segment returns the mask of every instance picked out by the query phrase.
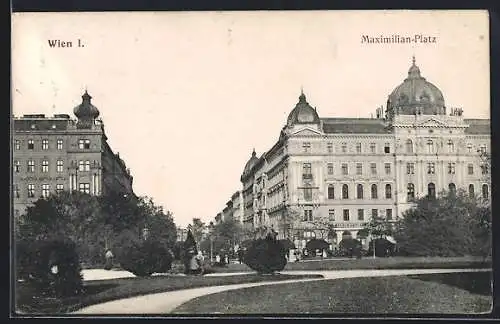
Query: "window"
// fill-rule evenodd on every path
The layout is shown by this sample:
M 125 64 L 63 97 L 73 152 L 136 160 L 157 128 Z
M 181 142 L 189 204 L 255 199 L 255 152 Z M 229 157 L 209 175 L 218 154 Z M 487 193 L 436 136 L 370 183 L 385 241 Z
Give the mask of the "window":
M 42 142 L 42 150 L 48 150 L 49 146 L 49 144 L 48 139 L 43 139 Z
M 427 166 L 427 173 L 430 174 L 435 174 L 435 163 L 428 163 Z
M 90 184 L 88 183 L 80 183 L 79 186 L 79 190 L 80 192 L 90 194 Z
M 34 184 L 28 184 L 28 197 L 33 198 L 35 195 L 35 188 Z
M 387 199 L 391 199 L 392 197 L 392 188 L 390 184 L 386 184 L 385 187 L 385 198 Z
M 79 161 L 79 171 L 90 171 L 90 161 L 88 160 L 84 161 Z
M 432 140 L 428 140 L 427 143 L 427 150 L 429 154 L 433 153 L 433 142 Z
M 471 198 L 475 198 L 475 193 L 474 186 L 475 185 L 471 184 L 469 186 L 469 197 Z
M 373 199 L 377 199 L 378 197 L 378 193 L 377 186 L 376 184 L 372 184 L 371 189 L 371 198 Z
M 468 173 L 469 175 L 473 175 L 474 173 L 474 168 L 473 164 L 468 164 Z
M 56 169 L 57 172 L 63 172 L 64 170 L 64 164 L 63 160 L 57 160 Z
M 82 149 L 90 149 L 90 140 L 88 139 L 79 139 L 79 148 Z
M 27 165 L 27 172 L 32 172 L 30 173 L 34 172 L 35 168 L 35 164 L 34 160 L 28 160 Z
M 356 174 L 358 175 L 362 175 L 362 163 L 357 163 L 356 166 Z
M 451 195 L 455 195 L 456 193 L 456 185 L 454 183 L 450 183 L 449 186 L 449 192 Z
M 428 197 L 431 198 L 436 198 L 436 194 L 435 185 L 434 183 L 429 183 L 428 186 Z
M 329 185 L 328 188 L 328 199 L 334 199 L 334 187 L 333 185 Z
M 485 144 L 481 144 L 479 150 L 480 153 L 486 153 L 487 151 L 486 145 Z
M 485 175 L 489 173 L 488 166 L 487 164 L 482 164 L 481 167 L 482 174 Z
M 389 143 L 385 143 L 384 150 L 385 153 L 390 153 L 390 145 Z
M 363 221 L 364 219 L 364 209 L 358 209 L 358 219 L 359 221 Z
M 407 174 L 414 174 L 415 168 L 415 164 L 410 162 L 411 163 L 407 163 Z
M 63 148 L 63 140 L 61 139 L 57 139 L 57 150 L 62 150 Z
M 342 168 L 342 174 L 344 175 L 348 175 L 348 167 L 347 163 L 342 163 L 341 170 Z
M 14 144 L 15 150 L 20 150 L 20 140 L 15 140 Z
M 372 175 L 376 175 L 377 173 L 377 167 L 376 163 L 371 163 L 370 166 L 371 173 Z
M 473 149 L 473 148 L 472 144 L 468 143 L 470 144 L 467 144 L 467 149 L 469 153 L 472 153 Z
M 348 186 L 347 184 L 343 184 L 342 187 L 342 199 L 348 199 L 349 197 Z
M 13 184 L 13 195 L 15 198 L 19 198 L 20 196 L 18 184 Z
M 349 221 L 349 211 L 348 209 L 344 209 L 343 212 L 343 220 L 345 221 Z
M 311 174 L 311 163 L 304 163 L 303 166 L 303 174 Z
M 304 210 L 304 221 L 307 221 L 312 222 L 313 220 L 312 210 Z
M 304 199 L 307 201 L 311 201 L 312 199 L 312 187 L 311 189 L 310 185 L 306 185 L 306 187 L 304 189 Z
M 30 139 L 29 141 L 28 139 L 28 148 L 29 150 L 33 150 L 34 148 L 34 140 Z
M 388 220 L 392 220 L 392 214 L 393 210 L 391 209 L 386 209 L 386 219 Z
M 20 161 L 16 160 L 15 162 L 14 160 L 14 172 L 19 173 L 20 171 Z
M 452 140 L 448 140 L 447 145 L 448 149 L 448 153 L 453 153 L 454 151 L 454 144 Z
M 333 209 L 329 209 L 329 220 L 331 221 L 335 221 L 335 210 Z
M 327 149 L 328 153 L 333 153 L 333 144 L 332 142 L 328 142 L 327 145 Z
M 333 163 L 328 163 L 327 166 L 327 172 L 329 175 L 333 175 L 334 171 L 333 173 Z
M 346 143 L 342 143 L 341 147 L 342 153 L 346 153 L 347 151 L 347 145 Z
M 63 191 L 64 189 L 64 185 L 62 184 L 56 184 L 56 189 L 57 193 L 59 193 Z
M 407 201 L 412 201 L 415 197 L 415 187 L 413 183 L 408 183 L 407 188 Z
M 363 186 L 362 184 L 358 184 L 357 187 L 357 198 L 359 199 L 363 199 Z
M 47 160 L 43 160 L 42 163 L 42 172 L 46 173 L 47 172 L 49 171 L 49 161 Z
M 361 153 L 362 151 L 362 145 L 361 143 L 357 143 L 356 146 L 356 153 Z
M 487 184 L 483 184 L 482 187 L 482 198 L 484 199 L 488 199 L 489 197 L 489 189 Z
M 377 218 L 378 216 L 378 209 L 372 209 L 372 219 Z
M 389 163 L 385 163 L 385 173 L 386 175 L 390 175 L 391 173 L 391 164 Z
M 374 143 L 370 143 L 370 152 L 372 153 L 376 153 L 376 144 Z
M 411 139 L 408 139 L 406 142 L 406 152 L 409 153 L 413 153 L 413 144 Z
M 49 196 L 50 190 L 50 185 L 48 184 L 42 184 L 42 196 L 43 198 L 47 198 Z
M 455 168 L 456 164 L 452 162 L 450 163 L 448 163 L 448 174 L 455 174 Z
M 309 152 L 311 147 L 311 143 L 309 142 L 304 142 L 303 144 L 303 148 L 304 152 Z

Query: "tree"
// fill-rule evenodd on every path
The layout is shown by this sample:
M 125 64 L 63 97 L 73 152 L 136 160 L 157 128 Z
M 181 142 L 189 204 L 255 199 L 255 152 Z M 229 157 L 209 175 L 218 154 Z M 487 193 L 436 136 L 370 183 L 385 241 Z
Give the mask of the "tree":
M 425 197 L 417 200 L 415 207 L 406 211 L 398 222 L 395 231 L 395 237 L 398 244 L 398 250 L 405 255 L 429 256 L 458 256 L 471 255 L 486 256 L 491 255 L 491 208 L 487 205 L 483 205 L 482 201 L 468 196 L 464 190 L 459 190 L 455 193 L 441 193 L 437 198 Z
M 189 271 L 189 266 L 191 258 L 196 254 L 197 254 L 197 242 L 196 242 L 193 234 L 189 228 L 187 234 L 187 235 L 183 245 L 183 250 L 181 254 L 181 257 L 183 261 L 185 272 L 186 273 L 190 272 Z
M 216 251 L 224 250 L 227 251 L 232 251 L 236 244 L 240 243 L 240 239 L 242 231 L 242 227 L 235 219 L 230 219 L 219 223 L 214 226 L 212 235 L 213 243 L 213 249 Z
M 202 222 L 200 218 L 193 218 L 192 223 L 187 226 L 187 229 L 191 232 L 194 239 L 197 243 L 201 242 L 202 238 L 206 228 L 206 224 Z

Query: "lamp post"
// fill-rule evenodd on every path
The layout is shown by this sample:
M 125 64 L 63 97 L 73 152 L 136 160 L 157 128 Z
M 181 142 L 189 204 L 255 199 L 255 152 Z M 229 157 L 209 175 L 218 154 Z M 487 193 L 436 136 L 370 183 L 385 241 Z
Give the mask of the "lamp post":
M 212 238 L 213 232 L 213 228 L 214 226 L 212 220 L 209 224 L 209 230 L 210 250 L 210 261 L 212 264 L 213 260 L 213 236 Z

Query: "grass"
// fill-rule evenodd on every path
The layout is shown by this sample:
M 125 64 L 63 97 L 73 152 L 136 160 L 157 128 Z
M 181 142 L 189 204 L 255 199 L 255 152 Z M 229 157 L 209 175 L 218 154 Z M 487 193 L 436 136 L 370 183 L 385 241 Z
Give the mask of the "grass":
M 453 258 L 437 257 L 399 257 L 377 258 L 366 257 L 362 259 L 329 259 L 313 261 L 289 262 L 285 267 L 284 271 L 303 270 L 340 270 L 363 269 L 411 269 L 418 268 L 422 269 L 441 268 L 491 268 L 491 259 L 486 261 L 482 258 L 472 257 L 457 257 Z M 244 264 L 231 264 L 226 267 L 221 268 L 213 267 L 214 272 L 235 272 L 252 271 L 249 267 Z
M 315 275 L 286 275 L 282 274 L 268 275 L 247 274 L 245 275 L 218 277 L 196 276 L 161 276 L 138 278 L 124 278 L 108 280 L 104 280 L 88 281 L 84 283 L 85 293 L 79 296 L 61 299 L 55 298 L 42 297 L 37 294 L 30 285 L 23 283 L 18 283 L 16 289 L 16 308 L 20 313 L 29 314 L 58 314 L 71 312 L 83 307 L 114 300 L 154 293 L 208 286 L 228 285 L 232 284 L 268 281 L 276 281 L 305 278 L 317 278 L 323 276 Z
M 421 280 L 416 276 L 409 277 L 405 276 L 339 279 L 287 284 L 275 286 L 261 286 L 230 291 L 199 297 L 185 303 L 174 310 L 173 314 L 267 314 L 271 313 L 278 314 L 355 314 L 461 314 L 487 312 L 491 310 L 492 301 L 490 292 L 489 296 L 473 294 L 468 291 L 441 283 L 444 277 L 440 275 L 431 281 L 429 276 Z M 487 276 L 491 275 L 487 272 L 483 272 Z

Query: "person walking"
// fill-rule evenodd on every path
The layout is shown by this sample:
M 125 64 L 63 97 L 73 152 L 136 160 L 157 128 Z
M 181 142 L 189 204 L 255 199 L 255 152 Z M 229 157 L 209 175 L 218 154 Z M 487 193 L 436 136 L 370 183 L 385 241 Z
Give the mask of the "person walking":
M 113 265 L 113 260 L 114 256 L 111 250 L 109 249 L 107 249 L 105 253 L 105 265 L 104 269 L 107 270 L 111 270 Z

